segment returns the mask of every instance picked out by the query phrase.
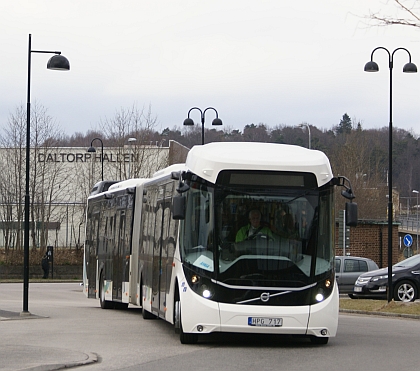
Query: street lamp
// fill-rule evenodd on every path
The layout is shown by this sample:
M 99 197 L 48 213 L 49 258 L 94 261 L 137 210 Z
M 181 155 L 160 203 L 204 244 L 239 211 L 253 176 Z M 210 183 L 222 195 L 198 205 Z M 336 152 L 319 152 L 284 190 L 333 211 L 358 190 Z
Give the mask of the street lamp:
M 200 108 L 196 107 L 192 107 L 188 112 L 188 117 L 184 120 L 183 125 L 188 126 L 192 126 L 194 125 L 194 121 L 189 117 L 190 116 L 190 112 L 195 109 L 199 111 L 200 111 L 201 115 L 202 133 L 202 145 L 204 145 L 204 131 L 205 115 L 206 111 L 210 109 L 215 111 L 216 115 L 216 118 L 212 121 L 212 125 L 218 126 L 223 125 L 222 120 L 218 118 L 218 113 L 215 108 L 210 107 L 206 108 L 203 112 Z
M 60 51 L 48 51 L 32 50 L 31 45 L 31 34 L 29 34 L 28 49 L 28 71 L 27 94 L 27 107 L 26 130 L 26 173 L 25 196 L 24 202 L 25 204 L 24 227 L 24 265 L 23 300 L 23 309 L 20 315 L 30 315 L 28 308 L 29 278 L 29 247 L 30 225 L 30 146 L 30 108 L 31 110 L 30 95 L 31 69 L 31 53 L 41 53 L 56 54 L 51 57 L 47 63 L 47 69 L 67 71 L 70 70 L 70 65 L 68 59 L 62 56 Z
M 419 232 L 418 234 L 419 226 L 418 211 L 419 205 L 418 201 L 419 191 L 417 190 L 412 190 L 412 193 L 415 193 L 417 198 L 416 203 L 416 245 L 417 255 L 418 253 L 418 238 Z
M 131 176 L 131 162 L 132 152 L 132 148 L 131 143 L 135 142 L 136 140 L 136 138 L 129 138 L 128 141 L 130 149 L 129 160 L 129 170 L 128 177 L 130 180 Z
M 311 149 L 311 134 L 310 127 L 308 123 L 302 123 L 297 126 L 301 128 L 302 128 L 306 126 L 308 130 L 309 140 L 308 149 Z
M 104 179 L 103 162 L 104 161 L 103 150 L 103 141 L 99 138 L 94 138 L 91 142 L 90 148 L 86 151 L 92 153 L 96 153 L 96 150 L 94 146 L 93 148 L 93 143 L 95 140 L 99 140 L 101 144 L 101 160 L 102 178 L 102 182 Z
M 384 47 L 376 47 L 371 54 L 371 60 L 364 66 L 364 71 L 369 72 L 378 72 L 379 68 L 376 62 L 373 61 L 373 55 L 376 50 L 380 49 L 384 50 L 388 53 L 389 61 L 390 81 L 389 90 L 390 94 L 389 113 L 389 151 L 388 158 L 389 156 L 388 183 L 388 193 L 389 197 L 388 204 L 388 293 L 387 297 L 389 303 L 392 299 L 392 231 L 393 215 L 392 192 L 392 80 L 393 58 L 396 51 L 403 50 L 407 52 L 409 56 L 409 62 L 404 65 L 403 70 L 404 73 L 417 73 L 417 68 L 415 64 L 411 63 L 411 54 L 406 48 L 398 48 L 393 51 L 392 54 Z

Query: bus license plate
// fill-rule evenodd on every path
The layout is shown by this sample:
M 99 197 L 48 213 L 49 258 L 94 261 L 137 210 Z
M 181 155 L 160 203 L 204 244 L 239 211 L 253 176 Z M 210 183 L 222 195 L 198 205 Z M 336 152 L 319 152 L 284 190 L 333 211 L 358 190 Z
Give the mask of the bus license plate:
M 270 327 L 281 327 L 282 325 L 282 318 L 277 318 L 257 317 L 248 317 L 248 324 L 249 326 Z

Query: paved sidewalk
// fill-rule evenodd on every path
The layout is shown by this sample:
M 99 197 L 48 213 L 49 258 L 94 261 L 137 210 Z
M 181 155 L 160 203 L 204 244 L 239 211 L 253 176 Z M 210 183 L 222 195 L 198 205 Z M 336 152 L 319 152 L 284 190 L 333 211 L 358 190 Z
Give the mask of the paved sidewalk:
M 90 353 L 84 353 L 71 350 L 48 347 L 10 344 L 0 347 L 0 371 L 22 370 L 43 371 L 57 370 L 85 365 L 97 362 L 97 355 Z M 48 317 L 44 317 L 31 314 L 23 315 L 18 312 L 8 311 L 0 309 L 0 321 L 31 320 L 47 320 Z M 59 332 L 61 329 L 57 329 Z

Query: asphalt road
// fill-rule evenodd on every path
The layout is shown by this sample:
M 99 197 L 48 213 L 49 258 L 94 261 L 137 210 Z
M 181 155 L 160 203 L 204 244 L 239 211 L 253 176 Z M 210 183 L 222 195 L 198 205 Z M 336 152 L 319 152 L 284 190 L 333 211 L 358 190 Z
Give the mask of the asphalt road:
M 78 283 L 31 283 L 29 287 L 29 318 L 20 316 L 23 300 L 23 284 L 1 283 L 0 288 L 0 371 L 24 369 L 29 370 L 55 370 L 65 366 L 88 370 L 181 370 L 185 371 L 222 370 L 226 371 L 235 370 L 312 370 L 344 370 L 417 369 L 420 362 L 419 348 L 420 320 L 357 315 L 340 315 L 338 335 L 325 346 L 315 346 L 306 340 L 261 336 L 215 334 L 194 345 L 182 345 L 170 324 L 160 320 L 143 320 L 140 308 L 130 307 L 126 310 L 101 310 L 96 300 L 86 299 Z

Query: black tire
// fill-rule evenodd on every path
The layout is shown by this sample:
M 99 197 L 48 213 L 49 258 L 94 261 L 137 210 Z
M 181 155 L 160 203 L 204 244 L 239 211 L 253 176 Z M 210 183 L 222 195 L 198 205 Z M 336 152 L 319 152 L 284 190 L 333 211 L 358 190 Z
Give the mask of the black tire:
M 175 333 L 178 334 L 180 333 L 180 304 L 179 300 L 175 300 L 174 316 L 173 323 L 174 321 L 174 325 Z
M 180 342 L 183 344 L 196 344 L 198 341 L 198 335 L 193 333 L 184 333 L 182 326 L 182 322 L 180 328 Z
M 114 307 L 114 305 L 112 301 L 109 301 L 105 300 L 105 290 L 104 285 L 103 276 L 101 273 L 99 283 L 100 288 L 99 291 L 99 295 L 100 307 L 103 309 L 110 309 Z
M 358 299 L 358 297 L 356 297 L 356 296 L 352 294 L 348 294 L 348 297 L 352 299 Z
M 180 322 L 179 324 L 179 328 L 180 342 L 183 344 L 196 344 L 198 341 L 198 335 L 194 333 L 185 333 L 183 330 L 182 323 L 182 319 L 181 312 L 180 310 L 179 317 Z
M 408 302 L 412 302 L 416 300 L 418 296 L 418 294 L 416 286 L 411 282 L 407 280 L 404 280 L 397 283 L 394 288 L 394 300 L 397 301 Z
M 328 343 L 329 339 L 329 337 L 322 337 L 310 336 L 310 340 L 312 344 L 317 345 L 326 345 Z

